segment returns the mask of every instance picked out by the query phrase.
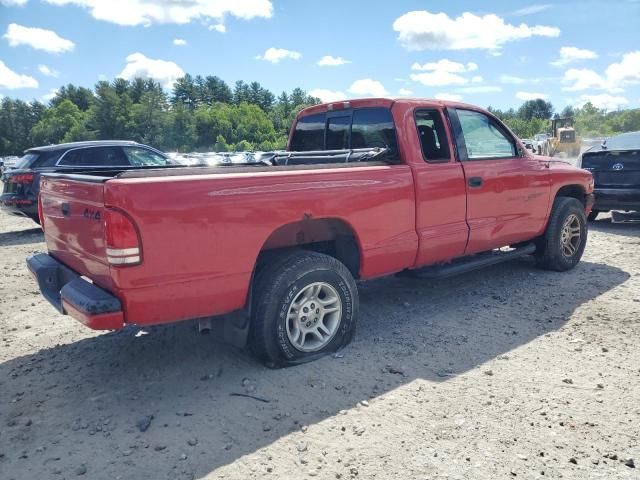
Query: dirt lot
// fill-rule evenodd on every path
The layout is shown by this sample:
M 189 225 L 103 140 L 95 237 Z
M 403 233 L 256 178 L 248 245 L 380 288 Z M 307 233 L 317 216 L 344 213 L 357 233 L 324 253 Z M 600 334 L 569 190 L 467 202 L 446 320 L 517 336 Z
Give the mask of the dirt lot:
M 547 478 L 604 479 L 639 478 L 640 448 L 640 226 L 611 224 L 606 217 L 593 225 L 583 263 L 565 275 L 536 270 L 528 259 L 439 282 L 391 278 L 361 284 L 361 313 L 357 340 L 339 355 L 291 369 L 272 371 L 212 336 L 199 336 L 192 324 L 101 334 L 85 329 L 68 317 L 60 316 L 42 299 L 24 266 L 25 255 L 44 249 L 42 233 L 29 221 L 0 215 L 0 479 L 206 479 L 293 478 L 466 479 Z M 247 393 L 265 401 L 235 396 L 231 393 Z

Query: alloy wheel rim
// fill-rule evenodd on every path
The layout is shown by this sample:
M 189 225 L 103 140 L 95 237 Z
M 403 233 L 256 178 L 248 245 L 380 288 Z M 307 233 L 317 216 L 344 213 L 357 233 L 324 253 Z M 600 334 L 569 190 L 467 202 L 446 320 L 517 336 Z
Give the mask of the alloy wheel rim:
M 571 213 L 565 220 L 561 232 L 561 242 L 562 252 L 565 257 L 572 257 L 577 251 L 580 246 L 581 240 L 581 226 L 580 221 L 577 215 Z
M 289 306 L 286 322 L 286 329 L 289 342 L 298 350 L 304 352 L 312 352 L 320 350 L 330 343 L 339 329 L 342 316 L 342 301 L 336 289 L 330 284 L 323 282 L 316 282 L 306 286 L 298 293 Z

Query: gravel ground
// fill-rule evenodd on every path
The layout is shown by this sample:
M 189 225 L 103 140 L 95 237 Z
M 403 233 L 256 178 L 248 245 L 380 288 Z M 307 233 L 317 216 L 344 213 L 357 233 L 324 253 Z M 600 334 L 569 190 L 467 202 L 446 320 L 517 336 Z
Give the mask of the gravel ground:
M 606 217 L 593 224 L 584 259 L 573 271 L 561 274 L 536 270 L 529 258 L 438 282 L 392 277 L 361 284 L 361 313 L 357 340 L 338 355 L 286 370 L 270 371 L 242 352 L 217 340 L 216 335 L 199 336 L 190 322 L 145 330 L 131 328 L 115 333 L 95 333 L 58 314 L 40 295 L 23 262 L 28 253 L 44 250 L 42 233 L 29 221 L 0 214 L 0 479 L 223 479 L 281 478 L 374 479 L 615 479 L 640 478 L 640 392 L 640 225 L 612 225 Z

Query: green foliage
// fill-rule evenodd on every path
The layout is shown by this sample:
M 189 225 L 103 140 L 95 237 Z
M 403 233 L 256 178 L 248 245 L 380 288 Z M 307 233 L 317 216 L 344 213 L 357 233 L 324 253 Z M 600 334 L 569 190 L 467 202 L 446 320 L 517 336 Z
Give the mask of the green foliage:
M 84 128 L 85 114 L 73 103 L 68 98 L 61 101 L 58 105 L 47 110 L 44 114 L 43 118 L 32 128 L 31 133 L 33 142 L 38 145 L 56 144 L 61 142 L 75 140 L 87 134 Z
M 93 139 L 121 139 L 138 141 L 166 151 L 191 151 L 272 150 L 285 148 L 290 127 L 299 111 L 320 101 L 298 88 L 276 96 L 257 82 L 237 81 L 232 89 L 217 76 L 187 76 L 177 80 L 169 95 L 155 80 L 137 78 L 130 81 L 119 78 L 110 83 L 105 81 L 98 82 L 93 90 L 71 84 L 61 87 L 48 105 L 5 98 L 0 101 L 0 156 L 21 154 L 27 148 L 44 144 Z M 606 112 L 588 103 L 581 108 L 566 107 L 559 116 L 574 116 L 577 130 L 583 136 L 606 136 L 620 132 L 640 130 L 640 109 Z M 489 107 L 490 111 L 505 122 L 518 136 L 525 138 L 549 130 L 554 107 L 549 103 L 539 99 L 526 102 L 517 109 L 500 110 Z
M 640 109 L 630 109 L 611 112 L 595 107 L 592 103 L 587 103 L 579 109 L 569 106 L 565 107 L 559 114 L 554 115 L 554 118 L 562 118 L 569 117 L 575 119 L 574 125 L 579 135 L 583 137 L 603 137 L 631 131 L 640 131 Z M 548 132 L 552 129 L 550 120 L 553 110 L 551 104 L 542 100 L 534 100 L 525 103 L 516 111 L 512 109 L 504 111 L 490 107 L 488 109 L 499 118 L 517 135 L 521 138 L 530 138 L 537 133 Z
M 197 151 L 264 150 L 283 149 L 286 145 L 288 132 L 297 112 L 309 105 L 319 103 L 319 99 L 308 96 L 302 89 L 295 89 L 290 93 L 284 92 L 277 98 L 257 82 L 237 82 L 233 90 L 217 76 L 192 76 L 188 74 L 176 81 L 171 93 L 167 95 L 160 84 L 150 79 L 137 78 L 130 81 L 119 78 L 110 83 L 105 81 L 98 82 L 93 90 L 69 84 L 61 87 L 48 106 L 38 102 L 30 103 L 4 98 L 0 104 L 0 156 L 16 154 L 36 145 L 93 139 L 116 139 L 133 140 L 169 151 Z

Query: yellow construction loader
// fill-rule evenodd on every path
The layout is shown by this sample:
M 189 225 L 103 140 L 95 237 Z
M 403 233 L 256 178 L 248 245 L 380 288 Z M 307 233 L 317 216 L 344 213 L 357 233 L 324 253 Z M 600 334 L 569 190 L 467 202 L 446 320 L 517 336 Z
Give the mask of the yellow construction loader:
M 574 122 L 573 118 L 556 118 L 552 120 L 552 136 L 546 142 L 542 150 L 542 154 L 548 156 L 553 156 L 576 157 L 580 154 L 581 144 L 581 139 L 577 134 L 573 126 Z

